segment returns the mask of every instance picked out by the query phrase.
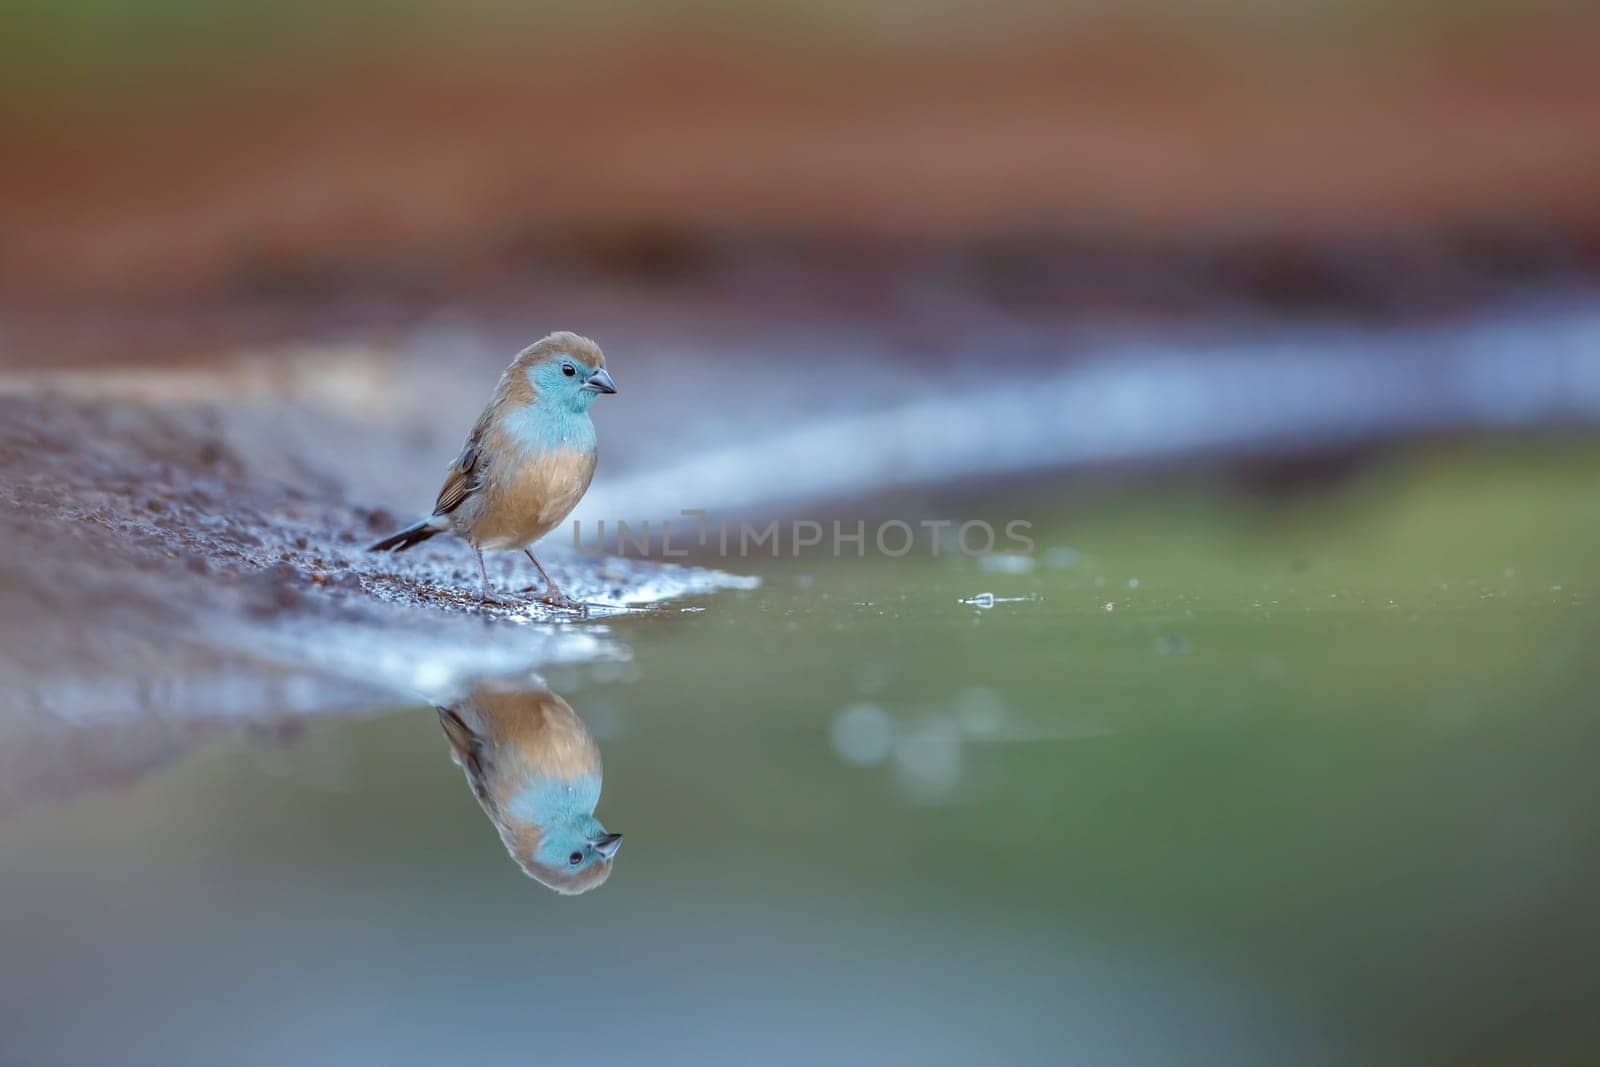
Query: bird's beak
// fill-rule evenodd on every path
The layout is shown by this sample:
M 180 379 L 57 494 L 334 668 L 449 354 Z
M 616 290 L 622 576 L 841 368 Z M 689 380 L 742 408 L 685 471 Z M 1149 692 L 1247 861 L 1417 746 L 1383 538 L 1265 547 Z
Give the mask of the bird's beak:
M 602 394 L 614 394 L 618 392 L 613 380 L 605 368 L 598 368 L 587 380 L 581 389 Z
M 622 833 L 609 833 L 590 840 L 590 844 L 604 859 L 611 859 L 620 847 L 623 837 Z

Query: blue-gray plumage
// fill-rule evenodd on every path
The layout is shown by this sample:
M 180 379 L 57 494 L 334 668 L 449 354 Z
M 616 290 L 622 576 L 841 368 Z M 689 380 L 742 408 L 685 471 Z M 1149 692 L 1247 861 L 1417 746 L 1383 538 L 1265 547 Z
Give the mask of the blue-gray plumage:
M 460 702 L 436 709 L 456 762 L 461 766 L 481 806 L 495 826 L 509 853 L 529 876 L 562 894 L 579 894 L 603 883 L 608 878 L 623 835 L 607 832 L 594 813 L 601 792 L 602 768 L 599 750 L 581 719 L 562 698 L 546 690 L 505 690 L 479 686 Z
M 561 607 L 582 607 L 558 589 L 528 546 L 555 527 L 572 511 L 591 483 L 597 459 L 596 431 L 587 410 L 598 395 L 617 392 L 601 351 L 593 341 L 570 332 L 556 332 L 521 351 L 508 367 L 442 485 L 431 515 L 369 546 L 369 551 L 400 551 L 445 531 L 463 537 L 477 553 L 484 601 L 491 600 L 482 549 L 523 549 L 547 585 L 544 600 Z

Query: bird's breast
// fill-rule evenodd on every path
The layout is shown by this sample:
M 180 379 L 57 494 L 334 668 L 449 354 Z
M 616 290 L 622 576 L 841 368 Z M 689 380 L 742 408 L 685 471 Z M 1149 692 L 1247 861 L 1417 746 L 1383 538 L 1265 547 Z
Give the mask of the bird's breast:
M 527 545 L 550 531 L 571 513 L 588 488 L 597 462 L 594 450 L 558 448 L 532 455 L 508 448 L 502 455 L 508 457 L 501 469 L 494 471 L 484 488 L 484 499 L 473 524 L 472 539 L 484 548 L 512 548 Z

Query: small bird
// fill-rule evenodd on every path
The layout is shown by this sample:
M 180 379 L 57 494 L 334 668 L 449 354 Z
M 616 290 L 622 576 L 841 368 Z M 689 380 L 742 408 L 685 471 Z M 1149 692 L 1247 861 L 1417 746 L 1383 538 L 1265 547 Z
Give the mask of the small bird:
M 608 879 L 623 835 L 608 832 L 593 814 L 601 792 L 602 767 L 599 749 L 579 715 L 559 696 L 545 689 L 509 690 L 478 686 L 465 698 L 448 707 L 435 708 L 454 757 L 513 859 L 531 878 L 563 895 L 576 895 L 598 886 Z
M 519 352 L 507 368 L 440 488 L 432 514 L 369 546 L 368 551 L 399 551 L 448 531 L 464 538 L 477 554 L 484 602 L 492 603 L 483 549 L 523 549 L 547 587 L 539 599 L 559 608 L 582 608 L 582 604 L 563 594 L 527 546 L 560 524 L 582 498 L 592 479 L 597 459 L 596 432 L 587 409 L 599 395 L 617 393 L 600 347 L 590 339 L 565 331 L 551 334 Z

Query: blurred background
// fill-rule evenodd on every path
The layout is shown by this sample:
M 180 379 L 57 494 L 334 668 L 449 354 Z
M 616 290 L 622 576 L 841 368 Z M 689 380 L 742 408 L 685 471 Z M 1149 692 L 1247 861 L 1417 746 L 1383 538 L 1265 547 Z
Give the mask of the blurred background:
M 1515 282 L 1568 280 L 1595 267 L 1598 85 L 1589 54 L 1600 13 L 1586 3 L 1381 4 L 1320 0 L 1289 4 L 908 3 L 604 4 L 291 4 L 91 1 L 14 7 L 4 43 L 0 273 L 13 337 L 35 318 L 90 314 L 72 340 L 101 352 L 150 329 L 167 350 L 196 350 L 244 328 L 393 327 L 420 305 L 580 281 L 593 285 L 738 282 L 728 302 L 813 300 L 835 312 L 881 307 L 919 277 L 1027 310 L 1213 312 L 1219 299 L 1272 309 L 1436 314 Z
M 603 3 L 20 0 L 0 37 L 0 853 L 0 1063 L 519 1061 L 568 1054 L 606 1062 L 953 1062 L 1579 1062 L 1594 1045 L 1600 823 L 1591 796 L 1600 566 L 1600 11 L 1592 2 L 901 2 Z M 577 519 L 773 518 L 1031 521 L 1037 551 L 972 559 L 925 538 L 911 556 L 582 560 L 553 534 L 547 559 L 563 584 L 619 611 L 572 624 L 474 606 L 470 554 L 438 542 L 391 560 L 360 548 L 422 508 L 510 355 L 553 328 L 596 337 L 621 390 L 595 407 L 603 462 Z M 509 863 L 446 754 L 430 702 L 485 676 L 550 684 L 590 722 L 607 760 L 602 819 L 628 836 L 611 883 L 576 901 L 548 895 Z

